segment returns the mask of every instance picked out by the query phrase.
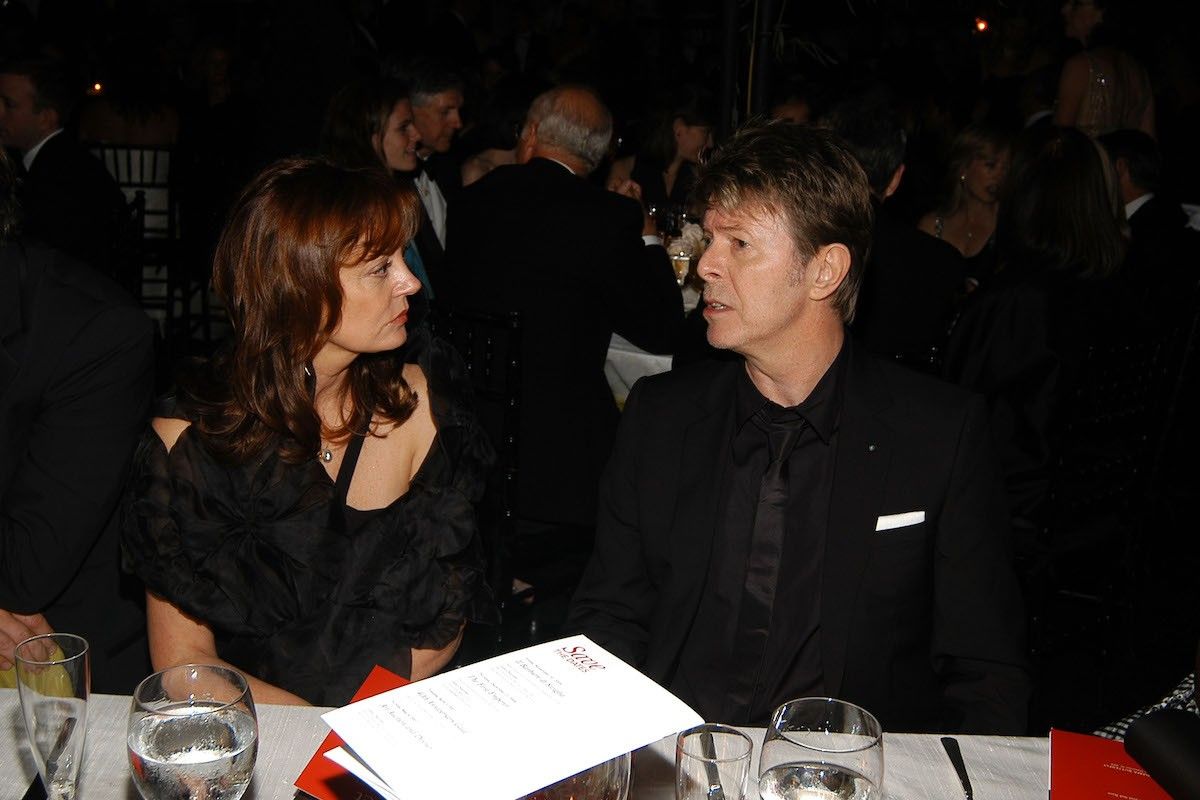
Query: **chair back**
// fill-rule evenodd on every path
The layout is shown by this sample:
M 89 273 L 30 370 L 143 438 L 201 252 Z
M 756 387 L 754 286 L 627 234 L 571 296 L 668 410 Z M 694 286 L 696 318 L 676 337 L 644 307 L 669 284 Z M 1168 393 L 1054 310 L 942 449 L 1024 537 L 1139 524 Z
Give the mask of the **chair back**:
M 115 212 L 113 246 L 110 262 L 113 279 L 137 299 L 141 299 L 141 281 L 143 258 L 143 239 L 145 219 L 145 198 L 143 193 L 139 191 L 123 206 Z
M 429 323 L 433 335 L 444 340 L 454 347 L 465 363 L 473 390 L 479 417 L 497 452 L 497 464 L 481 514 L 481 522 L 493 565 L 491 580 L 500 598 L 507 597 L 512 577 L 505 574 L 503 554 L 515 531 L 516 492 L 518 468 L 522 322 L 519 312 L 493 312 L 449 307 L 436 303 L 430 308 Z
M 172 151 L 168 148 L 98 144 L 89 146 L 91 150 L 101 161 L 129 200 L 140 190 L 145 196 L 145 239 L 177 239 L 176 199 L 172 191 Z

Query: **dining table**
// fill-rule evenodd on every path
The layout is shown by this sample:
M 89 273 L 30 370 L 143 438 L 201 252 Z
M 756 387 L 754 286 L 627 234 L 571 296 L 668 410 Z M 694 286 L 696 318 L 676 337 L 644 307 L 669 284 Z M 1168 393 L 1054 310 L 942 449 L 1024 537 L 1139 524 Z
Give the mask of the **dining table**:
M 321 716 L 328 708 L 258 704 L 259 746 L 253 782 L 245 800 L 290 800 L 298 795 L 293 783 L 329 731 Z M 1048 740 L 1044 738 L 957 736 L 976 796 L 982 800 L 1045 800 L 1048 783 Z M 77 800 L 139 800 L 128 771 L 125 736 L 130 697 L 94 693 L 88 703 L 87 737 Z M 884 733 L 885 797 L 891 800 L 962 800 L 965 794 L 936 734 Z M 0 689 L 0 798 L 20 799 L 37 772 L 26 739 L 16 689 Z M 674 795 L 674 737 L 668 737 L 634 752 L 630 800 L 670 800 Z M 763 738 L 762 728 L 742 728 L 755 743 L 754 762 Z

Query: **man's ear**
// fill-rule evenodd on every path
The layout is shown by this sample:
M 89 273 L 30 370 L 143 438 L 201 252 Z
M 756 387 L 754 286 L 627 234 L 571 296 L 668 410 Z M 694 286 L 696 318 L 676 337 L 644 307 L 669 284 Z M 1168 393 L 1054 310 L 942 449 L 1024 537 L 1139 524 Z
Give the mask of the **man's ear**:
M 888 184 L 883 193 L 883 199 L 886 199 L 894 194 L 900 186 L 905 169 L 905 164 L 901 163 L 896 169 L 890 179 Z
M 537 122 L 527 121 L 522 128 L 519 138 L 516 150 L 516 161 L 521 164 L 524 164 L 531 160 L 537 144 Z
M 38 122 L 39 129 L 43 136 L 48 135 L 62 126 L 58 111 L 51 106 L 45 106 L 39 109 L 35 109 L 33 113 Z
M 832 296 L 849 274 L 852 258 L 848 246 L 838 243 L 821 246 L 807 268 L 813 272 L 810 284 L 810 298 L 817 301 L 823 301 Z

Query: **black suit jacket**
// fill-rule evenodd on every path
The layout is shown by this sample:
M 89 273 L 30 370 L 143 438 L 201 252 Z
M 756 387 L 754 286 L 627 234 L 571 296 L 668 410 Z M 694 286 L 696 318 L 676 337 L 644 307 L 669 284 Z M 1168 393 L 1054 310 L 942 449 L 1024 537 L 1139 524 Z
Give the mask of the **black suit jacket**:
M 94 691 L 129 693 L 148 671 L 141 588 L 125 584 L 120 570 L 116 508 L 132 453 L 146 420 L 152 387 L 152 324 L 120 289 L 88 267 L 47 249 L 13 244 L 0 247 L 0 453 L 0 554 L 0 608 L 14 613 L 44 613 L 53 629 L 83 635 L 91 646 Z
M 518 514 L 524 518 L 592 527 L 595 517 L 597 484 L 614 439 L 619 413 L 603 373 L 608 344 L 614 330 L 648 351 L 669 352 L 682 321 L 682 299 L 664 249 L 642 243 L 642 213 L 635 202 L 594 186 L 550 160 L 536 159 L 527 164 L 499 167 L 465 189 L 450 210 L 447 241 L 448 302 L 454 305 L 521 312 L 523 323 L 522 398 L 519 447 Z
M 98 159 L 70 138 L 66 131 L 54 136 L 42 146 L 22 184 L 20 197 L 26 218 L 25 234 L 109 274 L 113 267 L 111 263 L 117 229 L 116 224 L 125 201 L 123 193 Z
M 1023 734 L 1028 686 L 1024 669 L 1023 622 L 1019 592 L 1009 561 L 1005 501 L 992 466 L 982 402 L 956 389 L 852 348 L 837 435 L 834 474 L 821 582 L 819 639 L 825 692 L 872 710 L 887 730 L 955 730 Z M 702 364 L 638 382 L 629 398 L 615 451 L 602 482 L 596 549 L 573 603 L 567 627 L 588 636 L 668 686 L 705 587 L 714 532 L 722 459 L 728 457 L 738 362 Z M 923 523 L 876 532 L 878 517 L 923 510 Z

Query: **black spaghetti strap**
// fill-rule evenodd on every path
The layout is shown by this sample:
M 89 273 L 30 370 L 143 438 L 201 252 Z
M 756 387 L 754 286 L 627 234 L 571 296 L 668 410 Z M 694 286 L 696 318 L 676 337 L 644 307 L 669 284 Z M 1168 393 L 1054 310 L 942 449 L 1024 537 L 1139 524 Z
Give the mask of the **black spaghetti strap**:
M 347 505 L 348 490 L 361 452 L 365 437 L 360 435 L 352 435 L 349 439 L 335 483 L 335 487 L 339 508 Z

